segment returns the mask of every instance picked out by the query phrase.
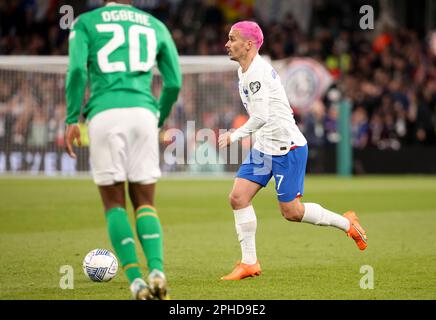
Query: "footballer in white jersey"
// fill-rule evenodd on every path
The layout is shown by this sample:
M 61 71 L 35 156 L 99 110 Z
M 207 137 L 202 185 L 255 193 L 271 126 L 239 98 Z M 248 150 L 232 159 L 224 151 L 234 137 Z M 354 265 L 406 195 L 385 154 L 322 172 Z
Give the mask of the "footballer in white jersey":
M 283 155 L 288 153 L 290 149 L 308 144 L 306 140 L 296 124 L 293 116 L 293 112 L 288 101 L 284 88 L 277 73 L 269 63 L 258 54 L 257 54 L 246 71 L 242 72 L 242 67 L 238 68 L 239 84 L 239 93 L 243 104 L 250 116 L 250 120 L 244 125 L 236 130 L 231 136 L 231 143 L 250 134 L 254 133 L 256 140 L 253 148 L 269 155 Z
M 257 219 L 252 204 L 252 200 L 259 190 L 267 185 L 270 179 L 274 177 L 280 210 L 284 218 L 290 221 L 303 222 L 324 226 L 331 226 L 343 230 L 348 236 L 353 238 L 360 250 L 367 249 L 367 239 L 364 229 L 360 226 L 358 216 L 351 210 L 342 215 L 332 212 L 315 203 L 303 203 L 299 200 L 303 195 L 305 173 L 308 154 L 307 142 L 295 123 L 292 111 L 279 76 L 269 63 L 262 58 L 258 52 L 263 42 L 263 34 L 258 24 L 251 21 L 242 21 L 233 25 L 229 33 L 229 39 L 225 46 L 231 60 L 237 61 L 240 65 L 238 72 L 239 78 L 239 91 L 242 102 L 249 115 L 249 121 L 232 133 L 227 132 L 219 136 L 219 144 L 222 148 L 246 136 L 254 134 L 257 141 L 238 171 L 229 197 L 235 220 L 235 225 L 242 252 L 242 259 L 230 273 L 220 279 L 225 280 L 239 280 L 261 274 L 261 268 L 256 252 L 255 237 L 257 226 Z

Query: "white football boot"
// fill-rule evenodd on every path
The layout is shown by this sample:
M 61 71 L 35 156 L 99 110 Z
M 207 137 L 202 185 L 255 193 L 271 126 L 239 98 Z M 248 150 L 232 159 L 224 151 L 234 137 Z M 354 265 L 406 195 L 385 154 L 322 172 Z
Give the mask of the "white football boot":
M 170 299 L 167 291 L 167 281 L 164 273 L 156 269 L 155 269 L 149 274 L 148 278 L 148 282 L 150 289 L 151 293 L 154 297 L 155 299 L 160 300 L 168 300 Z
M 153 296 L 149 287 L 144 280 L 140 278 L 136 278 L 132 283 L 130 286 L 130 289 L 132 293 L 133 299 L 138 300 L 152 300 Z

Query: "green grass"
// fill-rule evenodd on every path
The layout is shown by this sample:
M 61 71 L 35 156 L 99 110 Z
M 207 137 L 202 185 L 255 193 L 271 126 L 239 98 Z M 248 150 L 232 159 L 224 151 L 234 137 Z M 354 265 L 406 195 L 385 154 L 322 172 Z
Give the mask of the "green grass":
M 254 202 L 258 221 L 257 248 L 263 271 L 262 276 L 237 282 L 222 282 L 219 277 L 229 272 L 240 255 L 240 247 L 235 235 L 233 215 L 226 199 L 232 185 L 232 180 L 161 180 L 158 185 L 156 202 L 164 229 L 165 253 L 165 266 L 173 299 L 436 299 L 436 177 L 388 177 L 384 176 L 347 179 L 310 176 L 306 180 L 304 201 L 318 203 L 331 210 L 341 213 L 351 208 L 357 211 L 369 237 L 369 248 L 361 253 L 352 240 L 336 229 L 288 222 L 282 218 L 278 210 L 273 184 L 258 194 Z M 0 184 L 0 299 L 130 299 L 130 294 L 124 274 L 120 271 L 114 280 L 108 283 L 94 283 L 86 279 L 81 268 L 82 258 L 93 248 L 111 248 L 106 231 L 104 216 L 97 189 L 90 180 L 2 178 Z M 63 290 L 58 286 L 62 275 L 59 271 L 62 265 L 71 265 L 74 269 L 74 290 Z M 359 285 L 362 275 L 359 270 L 365 264 L 374 268 L 374 290 L 362 290 Z M 145 267 L 145 260 L 141 257 L 141 264 Z

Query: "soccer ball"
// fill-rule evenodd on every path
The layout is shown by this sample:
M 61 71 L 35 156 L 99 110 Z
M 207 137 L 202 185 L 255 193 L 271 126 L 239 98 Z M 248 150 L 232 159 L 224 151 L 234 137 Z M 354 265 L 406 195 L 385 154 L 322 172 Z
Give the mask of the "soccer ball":
M 98 282 L 105 282 L 109 281 L 114 278 L 117 272 L 118 268 L 118 263 L 117 259 L 113 253 L 108 250 L 104 249 L 94 249 L 87 254 L 83 261 L 83 270 L 86 276 L 93 281 Z

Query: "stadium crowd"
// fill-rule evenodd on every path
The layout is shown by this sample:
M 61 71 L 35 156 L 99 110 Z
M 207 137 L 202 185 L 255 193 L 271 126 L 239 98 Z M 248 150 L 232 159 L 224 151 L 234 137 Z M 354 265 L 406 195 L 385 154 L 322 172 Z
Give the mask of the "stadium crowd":
M 335 86 L 352 104 L 352 139 L 354 147 L 361 149 L 372 146 L 382 149 L 399 149 L 403 145 L 436 145 L 436 57 L 424 35 L 405 28 L 387 29 L 375 35 L 367 31 L 345 28 L 338 19 L 332 18 L 325 22 L 320 22 L 307 33 L 302 31 L 290 13 L 281 23 L 259 21 L 266 37 L 260 53 L 267 54 L 274 60 L 297 56 L 311 57 L 322 63 L 329 71 L 335 80 Z M 40 76 L 40 81 L 32 81 L 32 87 L 23 74 L 9 75 L 3 70 L 2 81 L 0 88 L 0 144 L 28 143 L 38 147 L 46 145 L 62 145 L 63 124 L 65 103 L 63 98 L 50 95 L 51 90 L 63 90 L 63 75 Z M 0 1 L 0 55 L 63 55 L 68 53 L 68 30 L 59 29 L 59 7 L 61 0 L 44 1 L 42 7 L 39 0 Z M 165 22 L 171 31 L 181 55 L 218 55 L 225 54 L 224 46 L 231 23 L 219 7 L 208 1 L 169 1 L 146 1 L 147 5 L 154 4 L 149 11 Z M 197 88 L 196 95 L 189 89 L 177 104 L 172 119 L 167 125 L 178 127 L 188 119 L 190 114 L 201 114 L 202 118 L 197 126 L 212 128 L 226 128 L 239 125 L 245 118 L 242 109 L 230 105 L 239 98 L 234 95 L 220 107 L 227 111 L 214 115 L 217 106 L 205 107 L 207 111 L 199 113 L 195 108 L 200 108 L 196 101 L 205 101 L 200 97 L 207 92 L 207 87 L 215 81 L 213 94 L 220 90 L 235 91 L 233 82 L 210 79 L 203 77 L 197 82 L 205 89 Z M 334 144 L 337 140 L 336 125 L 338 113 L 336 105 L 328 93 L 323 100 L 316 101 L 308 113 L 300 113 L 295 109 L 297 120 L 312 147 Z M 98 1 L 87 0 L 85 11 L 97 5 Z M 190 89 L 193 81 L 184 83 Z

